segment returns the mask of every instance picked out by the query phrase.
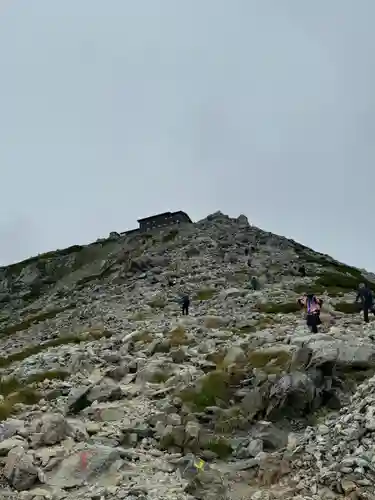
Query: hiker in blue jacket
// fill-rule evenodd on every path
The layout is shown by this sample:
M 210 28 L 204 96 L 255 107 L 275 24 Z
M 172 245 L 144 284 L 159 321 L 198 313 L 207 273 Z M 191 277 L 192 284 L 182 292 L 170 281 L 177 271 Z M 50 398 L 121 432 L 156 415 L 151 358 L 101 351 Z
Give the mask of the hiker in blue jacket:
M 364 322 L 369 323 L 369 310 L 375 315 L 375 310 L 373 302 L 373 294 L 371 290 L 367 284 L 362 283 L 359 287 L 355 301 L 357 303 L 360 299 L 361 303 L 361 307 L 363 311 Z

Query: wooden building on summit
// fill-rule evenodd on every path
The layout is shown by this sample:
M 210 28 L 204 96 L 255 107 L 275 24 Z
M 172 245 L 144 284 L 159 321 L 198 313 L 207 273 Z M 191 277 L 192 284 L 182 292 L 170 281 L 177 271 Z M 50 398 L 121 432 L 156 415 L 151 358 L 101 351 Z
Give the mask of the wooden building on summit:
M 139 227 L 139 232 L 144 232 L 159 228 L 175 225 L 183 223 L 192 223 L 192 221 L 186 213 L 182 211 L 177 211 L 175 212 L 166 212 L 154 215 L 146 218 L 138 219 Z

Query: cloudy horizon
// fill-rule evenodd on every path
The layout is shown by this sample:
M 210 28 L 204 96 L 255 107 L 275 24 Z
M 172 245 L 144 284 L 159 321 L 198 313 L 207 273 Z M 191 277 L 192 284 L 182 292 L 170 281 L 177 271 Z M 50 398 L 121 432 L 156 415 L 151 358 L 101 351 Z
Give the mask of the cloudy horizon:
M 90 0 L 55 2 L 44 0 L 0 0 L 0 169 L 3 179 L 0 218 L 0 266 L 57 248 L 89 243 L 112 232 L 136 228 L 138 219 L 158 212 L 184 210 L 196 221 L 218 210 L 233 217 L 245 214 L 251 223 L 265 230 L 291 238 L 346 263 L 375 272 L 372 201 L 375 152 L 375 76 L 373 54 L 375 39 L 372 26 L 375 4 L 369 0 L 340 0 L 305 2 L 294 0 L 252 0 L 189 2 L 162 1 Z

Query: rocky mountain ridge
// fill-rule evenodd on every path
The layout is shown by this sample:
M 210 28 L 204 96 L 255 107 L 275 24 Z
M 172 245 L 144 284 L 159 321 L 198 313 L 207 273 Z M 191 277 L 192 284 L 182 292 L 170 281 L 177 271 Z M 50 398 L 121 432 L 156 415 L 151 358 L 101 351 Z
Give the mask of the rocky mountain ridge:
M 244 215 L 234 219 L 217 212 L 194 224 L 52 252 L 0 269 L 0 339 L 2 344 L 0 395 L 0 450 L 3 478 L 0 497 L 14 500 L 71 499 L 146 499 L 185 500 L 194 498 L 239 500 L 351 498 L 374 499 L 375 427 L 373 420 L 375 405 L 375 322 L 364 324 L 353 302 L 359 282 L 367 281 L 373 287 L 372 276 L 295 242 L 251 226 Z M 308 289 L 325 299 L 320 334 L 310 335 L 295 299 Z M 190 316 L 181 317 L 178 296 L 188 292 L 192 299 Z M 252 276 L 256 276 L 260 289 L 254 291 L 249 284 Z M 304 264 L 307 277 L 301 276 L 297 268 Z

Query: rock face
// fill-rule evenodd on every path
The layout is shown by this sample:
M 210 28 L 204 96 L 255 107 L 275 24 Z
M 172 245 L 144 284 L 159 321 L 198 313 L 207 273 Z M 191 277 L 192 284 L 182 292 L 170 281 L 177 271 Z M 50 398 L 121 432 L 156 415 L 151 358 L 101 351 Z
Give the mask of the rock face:
M 26 490 L 33 486 L 37 480 L 38 476 L 38 469 L 34 464 L 32 455 L 25 452 L 24 448 L 18 447 L 10 451 L 7 458 L 4 470 L 4 475 L 11 485 L 17 490 Z
M 0 269 L 0 371 L 0 457 L 3 480 L 0 484 L 0 498 L 15 500 L 103 500 L 189 500 L 195 499 L 235 500 L 289 500 L 349 498 L 374 500 L 375 462 L 375 321 L 365 324 L 353 305 L 357 283 L 374 279 L 372 274 L 347 266 L 285 238 L 252 227 L 245 215 L 233 219 L 218 211 L 199 222 L 145 234 L 115 235 L 86 247 L 77 246 L 46 254 Z M 310 334 L 295 301 L 304 290 L 313 290 L 325 300 L 319 334 Z M 182 317 L 179 300 L 184 293 L 191 297 L 190 314 Z M 306 277 L 298 271 L 304 264 Z M 256 291 L 251 283 L 256 277 Z

